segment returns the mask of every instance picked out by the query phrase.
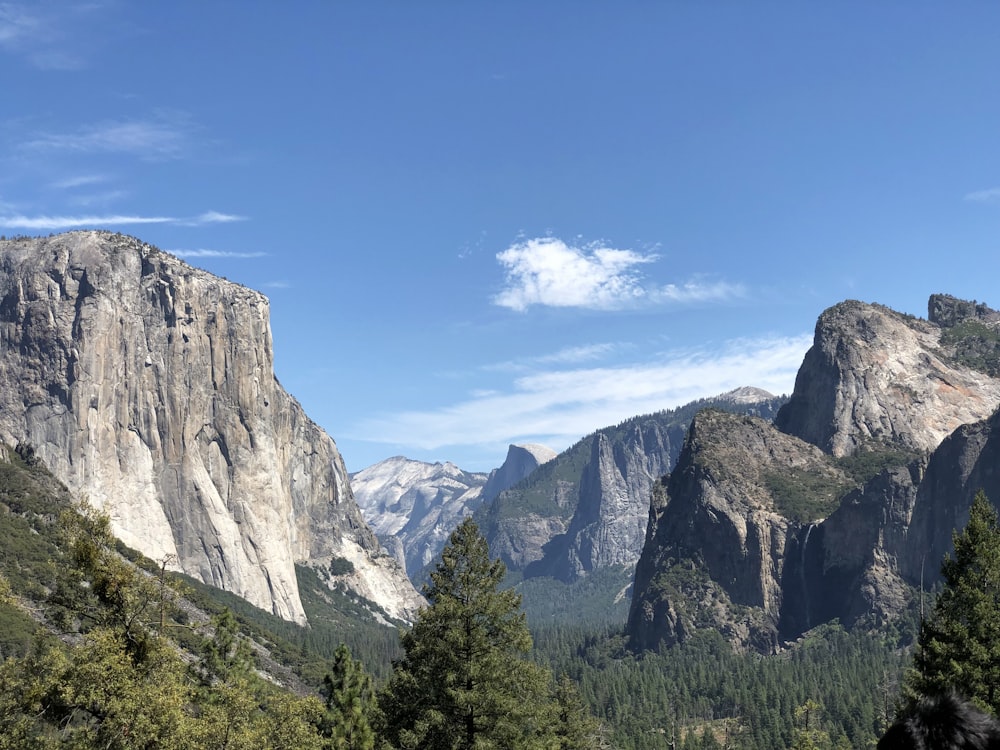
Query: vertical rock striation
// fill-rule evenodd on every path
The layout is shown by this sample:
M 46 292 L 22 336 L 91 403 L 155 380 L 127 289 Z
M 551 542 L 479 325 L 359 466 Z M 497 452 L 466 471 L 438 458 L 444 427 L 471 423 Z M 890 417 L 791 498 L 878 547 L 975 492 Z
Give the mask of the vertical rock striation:
M 224 588 L 285 619 L 306 622 L 293 569 L 296 562 L 325 564 L 334 556 L 350 558 L 359 570 L 354 587 L 395 616 L 408 617 L 421 599 L 394 562 L 380 555 L 379 546 L 353 500 L 345 467 L 333 440 L 314 424 L 274 377 L 268 301 L 263 295 L 194 268 L 134 238 L 103 232 L 76 232 L 44 238 L 0 242 L 0 416 L 0 438 L 12 442 L 30 442 L 50 469 L 77 494 L 110 515 L 115 533 L 126 543 L 212 585 Z

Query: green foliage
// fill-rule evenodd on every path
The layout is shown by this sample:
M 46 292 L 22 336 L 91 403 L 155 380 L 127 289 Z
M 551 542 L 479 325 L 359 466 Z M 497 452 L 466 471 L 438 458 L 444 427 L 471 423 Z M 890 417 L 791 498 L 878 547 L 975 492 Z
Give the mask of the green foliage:
M 884 470 L 908 465 L 918 454 L 913 451 L 909 451 L 890 446 L 874 445 L 853 455 L 841 457 L 836 460 L 837 465 L 859 486 L 871 479 Z
M 523 613 L 519 610 L 520 598 L 514 591 L 499 589 L 506 573 L 502 561 L 489 559 L 487 544 L 473 521 L 467 518 L 452 534 L 424 592 L 429 604 L 420 614 L 412 629 L 402 636 L 404 652 L 379 700 L 385 716 L 385 736 L 391 745 L 404 748 L 465 749 L 495 747 L 516 749 L 534 747 L 547 728 L 547 672 L 526 658 L 532 644 Z
M 523 580 L 514 587 L 522 596 L 522 605 L 530 626 L 543 625 L 554 622 L 572 622 L 579 624 L 601 625 L 607 623 L 623 624 L 627 619 L 633 573 L 631 566 L 623 566 L 597 569 L 585 577 L 569 583 L 548 577 L 536 577 Z
M 323 690 L 326 712 L 322 732 L 332 750 L 374 750 L 376 738 L 373 726 L 379 719 L 373 682 L 360 663 L 354 661 L 347 646 L 342 644 L 336 651 L 332 671 L 325 677 Z
M 698 632 L 689 640 L 664 652 L 633 656 L 624 649 L 624 638 L 607 628 L 595 629 L 561 625 L 535 629 L 535 657 L 578 682 L 580 694 L 593 713 L 609 724 L 614 747 L 624 750 L 659 750 L 686 745 L 688 734 L 693 747 L 701 747 L 705 725 L 711 725 L 715 738 L 733 748 L 760 750 L 791 747 L 795 737 L 795 709 L 812 699 L 824 707 L 821 723 L 812 726 L 826 732 L 836 745 L 860 748 L 871 747 L 892 718 L 891 696 L 907 660 L 894 641 L 863 633 L 848 633 L 838 626 L 824 626 L 813 631 L 789 652 L 767 657 L 734 653 L 721 635 L 713 631 Z
M 1000 531 L 996 511 L 980 490 L 973 500 L 968 523 L 962 532 L 953 534 L 954 554 L 946 556 L 942 565 L 943 588 L 937 598 L 931 615 L 922 626 L 914 659 L 914 668 L 908 675 L 907 684 L 909 698 L 954 689 L 993 712 L 1000 710 Z
M 352 574 L 355 570 L 354 564 L 348 559 L 340 557 L 332 557 L 329 567 L 329 571 L 332 576 L 339 576 Z
M 978 320 L 968 319 L 943 330 L 941 336 L 941 344 L 952 348 L 954 353 L 952 359 L 958 363 L 994 377 L 1000 375 L 1000 329 L 989 326 Z
M 837 508 L 843 495 L 853 487 L 852 483 L 829 473 L 791 467 L 776 471 L 768 471 L 764 477 L 765 485 L 771 493 L 777 512 L 786 517 L 801 523 L 808 523 L 827 516 Z

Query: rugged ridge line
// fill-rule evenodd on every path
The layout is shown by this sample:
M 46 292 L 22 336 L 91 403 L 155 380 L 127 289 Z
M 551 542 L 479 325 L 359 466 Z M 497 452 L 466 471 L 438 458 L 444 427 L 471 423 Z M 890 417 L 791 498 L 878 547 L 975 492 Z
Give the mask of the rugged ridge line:
M 691 418 L 701 409 L 712 407 L 771 418 L 785 399 L 756 388 L 741 388 L 714 398 L 701 400 L 670 410 L 631 418 L 618 425 L 603 428 L 582 439 L 520 483 L 500 495 L 476 514 L 493 551 L 513 570 L 530 577 L 553 577 L 569 584 L 607 567 L 630 569 L 638 560 L 643 549 L 651 494 L 660 477 L 672 469 L 680 453 Z
M 421 600 L 397 564 L 384 555 L 353 500 L 344 464 L 333 440 L 314 424 L 274 377 L 268 300 L 263 295 L 199 270 L 132 237 L 87 230 L 44 238 L 0 241 L 0 411 L 0 439 L 31 444 L 49 468 L 75 493 L 110 515 L 115 533 L 130 546 L 289 620 L 305 623 L 294 570 L 295 562 L 324 566 L 335 556 L 350 559 L 356 567 L 349 585 L 396 617 L 408 618 Z
M 501 492 L 529 475 L 542 464 L 552 459 L 557 454 L 544 445 L 509 445 L 505 463 L 488 474 L 466 472 L 449 462 L 432 464 L 399 457 L 387 459 L 351 475 L 351 487 L 364 515 L 384 546 L 404 564 L 411 579 L 416 582 L 423 578 L 427 566 L 435 560 L 453 530 L 466 517 Z
M 814 343 L 798 373 L 795 391 L 772 425 L 737 423 L 730 417 L 705 413 L 696 418 L 679 463 L 652 504 L 646 542 L 638 568 L 627 630 L 636 649 L 656 648 L 683 640 L 697 627 L 721 629 L 735 646 L 770 652 L 814 626 L 835 619 L 849 626 L 884 626 L 912 605 L 915 587 L 937 580 L 942 556 L 951 549 L 951 531 L 964 525 L 976 489 L 985 488 L 995 505 L 1000 501 L 1000 476 L 993 470 L 1000 456 L 1000 381 L 989 374 L 1000 371 L 1000 314 L 980 304 L 935 294 L 929 301 L 929 321 L 912 318 L 882 307 L 848 300 L 821 314 Z

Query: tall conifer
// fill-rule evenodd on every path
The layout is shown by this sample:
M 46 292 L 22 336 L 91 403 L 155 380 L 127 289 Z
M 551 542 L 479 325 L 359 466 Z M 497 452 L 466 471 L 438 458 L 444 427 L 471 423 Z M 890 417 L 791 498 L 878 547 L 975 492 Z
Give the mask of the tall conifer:
M 981 490 L 974 498 L 968 524 L 962 532 L 953 534 L 954 554 L 945 557 L 942 567 L 944 587 L 936 601 L 931 615 L 922 625 L 912 671 L 907 677 L 910 696 L 956 690 L 996 713 L 1000 708 L 1000 530 L 996 512 Z
M 547 671 L 526 658 L 532 644 L 524 615 L 520 609 L 520 594 L 499 588 L 506 572 L 502 561 L 489 559 L 487 543 L 472 520 L 468 518 L 454 531 L 424 593 L 430 605 L 422 610 L 412 629 L 402 637 L 404 653 L 380 699 L 386 721 L 385 734 L 392 747 L 427 750 L 467 750 L 495 748 L 514 750 L 551 745 Z

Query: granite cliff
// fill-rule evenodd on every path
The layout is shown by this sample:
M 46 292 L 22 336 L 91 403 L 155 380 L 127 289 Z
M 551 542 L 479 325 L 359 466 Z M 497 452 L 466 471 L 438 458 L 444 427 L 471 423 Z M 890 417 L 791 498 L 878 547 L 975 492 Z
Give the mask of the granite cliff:
M 682 640 L 699 627 L 719 627 L 735 646 L 770 651 L 815 625 L 837 618 L 846 625 L 881 625 L 900 615 L 911 602 L 915 586 L 936 580 L 942 556 L 950 548 L 952 530 L 964 525 L 973 494 L 981 486 L 1000 501 L 1000 482 L 992 470 L 1000 441 L 1000 417 L 992 416 L 1000 403 L 1000 381 L 991 376 L 1000 360 L 997 331 L 1000 316 L 985 306 L 937 294 L 930 299 L 928 320 L 905 316 L 878 305 L 847 301 L 821 314 L 813 344 L 799 370 L 794 393 L 771 425 L 704 413 L 695 419 L 681 458 L 652 505 L 646 542 L 637 570 L 628 630 L 636 648 L 653 648 Z
M 745 388 L 711 399 L 704 399 L 672 410 L 631 418 L 616 426 L 604 428 L 582 439 L 514 487 L 505 491 L 475 514 L 494 554 L 499 555 L 511 570 L 526 577 L 552 577 L 568 583 L 582 578 L 597 570 L 614 567 L 626 569 L 630 573 L 642 550 L 648 520 L 650 495 L 660 476 L 671 470 L 680 452 L 691 416 L 708 406 L 771 418 L 785 400 L 756 388 Z
M 268 301 L 263 295 L 199 270 L 132 237 L 87 230 L 44 238 L 0 241 L 0 440 L 27 444 L 72 491 L 109 515 L 115 532 L 127 544 L 205 582 L 230 591 L 288 620 L 306 622 L 294 574 L 296 562 L 325 567 L 336 557 L 350 559 L 355 573 L 339 579 L 395 617 L 409 618 L 422 601 L 395 560 L 385 555 L 354 501 L 344 464 L 333 440 L 310 419 L 274 377 Z

